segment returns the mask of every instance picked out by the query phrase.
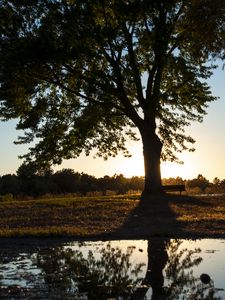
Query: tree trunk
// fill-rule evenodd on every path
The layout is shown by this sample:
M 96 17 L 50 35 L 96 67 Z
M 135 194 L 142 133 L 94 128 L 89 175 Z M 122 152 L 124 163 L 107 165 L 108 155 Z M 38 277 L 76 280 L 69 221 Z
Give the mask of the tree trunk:
M 151 134 L 151 133 L 145 131 L 145 132 L 141 133 L 143 145 L 144 166 L 145 170 L 145 179 L 144 190 L 142 194 L 142 198 L 143 197 L 150 194 L 158 194 L 162 193 L 161 173 L 160 168 L 160 160 L 162 148 L 162 143 L 159 138 L 155 133 Z

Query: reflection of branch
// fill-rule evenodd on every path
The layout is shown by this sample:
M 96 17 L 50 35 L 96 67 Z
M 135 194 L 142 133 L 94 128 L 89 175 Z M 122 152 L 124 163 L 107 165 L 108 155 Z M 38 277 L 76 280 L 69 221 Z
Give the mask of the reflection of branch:
M 215 292 L 212 287 L 213 287 L 213 283 L 211 280 L 210 284 L 205 285 L 201 283 L 199 278 L 194 277 L 193 272 L 193 267 L 198 265 L 202 262 L 202 258 L 195 255 L 201 252 L 201 249 L 198 248 L 193 250 L 183 249 L 179 249 L 182 242 L 179 240 L 175 240 L 169 243 L 168 249 L 168 253 L 169 257 L 167 265 L 165 269 L 165 273 L 170 283 L 169 283 L 166 291 L 168 300 L 176 299 L 178 296 L 189 294 L 189 300 L 202 300 L 206 299 L 215 300 L 223 300 L 219 297 L 216 297 Z
M 110 297 L 121 296 L 125 296 L 130 294 L 135 286 L 142 280 L 138 277 L 144 264 L 137 264 L 133 267 L 129 261 L 134 249 L 133 247 L 128 247 L 126 253 L 124 253 L 118 248 L 112 248 L 110 244 L 100 250 L 100 258 L 96 259 L 92 251 L 89 251 L 87 258 L 84 257 L 82 252 L 77 250 L 75 251 L 69 248 L 65 249 L 61 248 L 52 249 L 47 252 L 43 253 L 40 252 L 37 257 L 37 265 L 42 270 L 43 278 L 45 285 L 44 289 L 49 291 L 50 296 L 58 295 L 62 296 L 62 300 L 66 296 L 77 296 L 81 293 L 86 293 L 89 299 L 106 299 Z

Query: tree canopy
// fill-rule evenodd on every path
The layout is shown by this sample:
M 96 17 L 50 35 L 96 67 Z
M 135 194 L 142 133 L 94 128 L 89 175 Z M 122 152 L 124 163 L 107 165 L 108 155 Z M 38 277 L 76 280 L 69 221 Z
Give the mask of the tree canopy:
M 202 121 L 205 114 L 208 103 L 215 100 L 206 81 L 212 74 L 216 58 L 224 58 L 224 15 L 225 3 L 221 0 L 212 1 L 208 0 L 110 0 L 58 0 L 6 1 L 2 0 L 0 15 L 0 85 L 0 115 L 3 120 L 18 118 L 17 129 L 23 129 L 25 133 L 17 142 L 22 143 L 36 142 L 25 156 L 26 160 L 35 160 L 43 164 L 60 164 L 63 158 L 67 159 L 79 156 L 83 150 L 88 155 L 92 149 L 97 149 L 96 154 L 104 158 L 117 155 L 119 151 L 129 155 L 126 145 L 127 138 L 136 139 L 139 131 L 143 144 L 146 181 L 145 192 L 159 191 L 161 186 L 160 159 L 177 160 L 176 153 L 185 150 L 193 150 L 194 139 L 185 133 L 185 128 L 193 121 Z

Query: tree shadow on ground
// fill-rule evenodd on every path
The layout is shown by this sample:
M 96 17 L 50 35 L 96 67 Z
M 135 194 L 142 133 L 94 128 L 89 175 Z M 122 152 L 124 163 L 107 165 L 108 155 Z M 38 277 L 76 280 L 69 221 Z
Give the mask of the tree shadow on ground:
M 138 205 L 133 211 L 121 228 L 119 228 L 115 235 L 121 235 L 130 239 L 132 236 L 136 236 L 140 238 L 147 238 L 153 236 L 171 236 L 172 233 L 180 234 L 182 233 L 182 229 L 176 219 L 176 217 L 170 207 L 170 201 L 175 198 L 168 195 L 158 196 L 147 196 L 140 201 Z
M 184 196 L 168 194 L 156 196 L 147 196 L 139 202 L 137 206 L 128 217 L 122 226 L 112 233 L 113 236 L 117 238 L 138 238 L 160 237 L 183 238 L 193 238 L 216 237 L 224 238 L 224 232 L 222 229 L 218 231 L 218 224 L 221 224 L 221 221 L 215 219 L 211 228 L 209 225 L 210 220 L 202 218 L 202 217 L 198 219 L 198 212 L 201 213 L 201 216 L 209 212 L 213 204 L 202 198 L 198 198 L 190 196 Z M 187 214 L 187 220 L 183 220 L 182 217 Z M 196 214 L 196 216 L 191 220 L 191 214 Z M 225 221 L 223 227 L 225 230 Z M 188 219 L 189 214 L 190 215 L 190 219 Z

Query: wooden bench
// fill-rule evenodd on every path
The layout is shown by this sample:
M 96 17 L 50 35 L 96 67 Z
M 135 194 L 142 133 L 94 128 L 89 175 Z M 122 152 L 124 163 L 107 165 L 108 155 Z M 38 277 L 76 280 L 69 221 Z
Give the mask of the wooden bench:
M 182 191 L 185 191 L 185 185 L 181 184 L 177 185 L 166 185 L 162 186 L 162 190 L 166 192 L 168 191 L 169 192 L 175 191 L 179 191 L 181 196 Z

